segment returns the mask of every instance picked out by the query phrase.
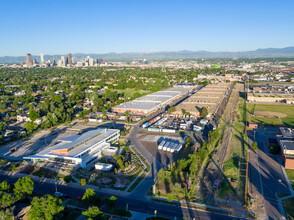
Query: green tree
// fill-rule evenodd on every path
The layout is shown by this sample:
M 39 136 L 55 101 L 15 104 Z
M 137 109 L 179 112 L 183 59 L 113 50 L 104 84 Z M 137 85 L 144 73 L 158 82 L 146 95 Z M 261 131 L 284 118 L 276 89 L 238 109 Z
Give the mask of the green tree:
M 200 112 L 200 116 L 201 118 L 205 118 L 208 114 L 208 111 L 206 107 L 202 107 Z
M 254 144 L 253 142 L 251 146 L 253 150 L 257 150 L 258 148 L 257 142 L 254 142 Z
M 10 188 L 11 188 L 9 184 L 8 185 L 7 181 L 4 180 L 0 185 L 0 190 L 2 191 L 9 192 Z
M 0 103 L 0 110 L 5 110 L 6 108 L 6 103 L 2 101 Z
M 40 117 L 39 113 L 35 110 L 31 110 L 28 115 L 31 120 L 31 121 L 35 121 L 36 119 Z
M 113 208 L 115 207 L 117 202 L 117 198 L 115 196 L 111 196 L 108 200 L 109 201 L 109 205 L 112 209 Z
M 91 205 L 95 204 L 100 203 L 100 199 L 98 195 L 94 192 L 94 189 L 87 189 L 84 194 L 82 200 L 89 204 L 93 204 Z
M 15 195 L 18 200 L 24 199 L 27 194 L 32 194 L 34 187 L 34 183 L 30 177 L 28 176 L 18 179 L 14 186 L 14 188 L 13 190 Z
M 12 220 L 13 218 L 13 214 L 11 210 L 9 209 L 5 209 L 5 210 L 3 209 L 1 210 L 0 211 L 0 219 L 3 220 Z
M 174 106 L 170 107 L 168 110 L 168 114 L 172 114 L 175 110 L 176 112 L 176 107 Z
M 12 205 L 15 201 L 15 197 L 12 195 L 8 193 L 2 192 L 0 192 L 0 207 L 1 209 L 6 208 Z
M 60 212 L 64 210 L 64 208 L 62 205 L 62 201 L 60 198 L 51 196 L 52 195 L 45 195 L 45 196 L 38 198 L 40 197 L 34 197 L 31 203 L 31 207 L 28 213 L 29 219 L 32 220 L 38 220 L 42 219 L 46 220 L 50 220 L 54 219 L 54 216 L 58 214 Z
M 167 197 L 168 202 L 172 202 L 174 199 L 173 194 L 169 193 L 168 192 Z
M 180 184 L 179 183 L 175 183 L 173 191 L 177 198 L 178 196 L 178 199 L 181 193 L 182 193 L 182 189 Z
M 26 122 L 26 129 L 27 131 L 31 131 L 35 129 L 35 123 L 33 122 L 28 122 L 30 121 Z
M 163 181 L 164 180 L 166 176 L 165 171 L 162 167 L 158 172 L 157 174 L 158 176 L 159 181 Z
M 79 180 L 81 181 L 79 182 L 81 186 L 84 186 L 86 184 L 86 180 L 83 178 Z
M 0 132 L 4 131 L 7 125 L 5 122 L 1 121 L 0 124 Z
M 83 215 L 89 220 L 103 220 L 107 218 L 105 217 L 103 212 L 99 210 L 99 208 L 95 206 L 93 207 L 89 207 L 88 210 L 82 212 Z
M 186 137 L 185 142 L 186 146 L 190 146 L 192 142 L 192 139 L 190 137 Z

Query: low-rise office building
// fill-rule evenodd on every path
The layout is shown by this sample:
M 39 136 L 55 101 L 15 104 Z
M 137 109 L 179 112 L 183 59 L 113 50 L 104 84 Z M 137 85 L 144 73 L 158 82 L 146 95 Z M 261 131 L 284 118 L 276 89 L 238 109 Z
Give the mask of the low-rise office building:
M 110 143 L 115 142 L 119 139 L 120 135 L 120 130 L 114 129 L 101 128 L 99 129 L 91 130 L 81 134 L 68 137 L 60 140 L 57 144 L 34 155 L 28 156 L 23 158 L 36 162 L 43 161 L 48 161 L 55 162 L 68 165 L 76 166 L 80 166 L 83 168 L 87 168 L 95 163 L 110 146 Z
M 286 169 L 294 169 L 294 129 L 291 128 L 281 127 L 279 129 L 279 134 L 277 135 L 277 139 L 278 143 L 281 148 L 281 153 L 285 166 Z

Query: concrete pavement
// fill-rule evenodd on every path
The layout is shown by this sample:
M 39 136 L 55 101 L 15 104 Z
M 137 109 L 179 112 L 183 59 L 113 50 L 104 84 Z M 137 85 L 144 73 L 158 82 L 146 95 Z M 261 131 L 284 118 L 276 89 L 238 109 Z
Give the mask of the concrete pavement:
M 255 155 L 252 151 L 250 154 L 249 169 L 249 180 L 252 187 L 253 191 L 256 195 L 261 195 L 264 199 L 264 206 L 266 214 L 269 219 L 283 219 L 283 208 L 281 207 L 279 199 L 277 199 L 276 194 L 278 193 L 289 194 L 290 192 L 287 181 L 282 168 L 281 164 L 280 155 L 273 155 L 269 153 L 266 140 L 270 130 L 257 130 L 255 134 L 255 139 L 258 144 L 258 149 Z M 275 132 L 272 129 L 271 132 Z M 262 202 L 262 199 L 259 200 Z
M 157 210 L 158 215 L 166 216 L 172 219 L 175 217 L 178 219 L 194 219 L 192 218 L 199 219 L 241 219 L 239 218 L 221 214 L 217 213 L 213 213 L 206 211 L 193 209 L 189 207 L 172 206 L 168 204 L 163 203 L 159 203 L 146 200 L 144 195 L 139 196 L 125 195 L 117 195 L 116 192 L 112 192 L 101 190 L 94 189 L 97 194 L 101 197 L 109 197 L 115 195 L 118 199 L 118 204 L 124 208 L 128 203 L 129 210 L 137 211 L 143 213 L 150 214 L 154 213 L 154 210 Z M 34 179 L 34 192 L 46 194 L 53 194 L 56 190 L 56 186 L 58 191 L 70 195 L 74 197 L 81 196 L 84 194 L 86 187 L 79 187 L 76 185 L 61 183 L 61 181 L 53 181 L 43 180 L 43 181 L 38 177 Z M 0 181 L 7 180 L 10 184 L 15 182 L 21 177 L 18 175 L 7 175 L 0 171 Z M 60 183 L 55 185 L 56 182 Z

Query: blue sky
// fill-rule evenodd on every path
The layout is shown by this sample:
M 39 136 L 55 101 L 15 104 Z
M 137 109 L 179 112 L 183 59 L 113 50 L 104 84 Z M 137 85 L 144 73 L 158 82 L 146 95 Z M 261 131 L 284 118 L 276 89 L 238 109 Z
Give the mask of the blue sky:
M 248 0 L 244 1 L 238 0 L 231 1 L 225 0 L 176 0 L 139 0 L 135 1 L 127 0 L 84 0 L 72 1 L 62 0 L 53 0 L 49 1 L 43 0 L 1 0 L 0 5 L 0 56 L 21 56 L 29 52 L 33 54 L 65 54 L 69 52 L 75 53 L 80 52 L 90 53 L 160 51 L 196 50 L 221 51 L 243 51 L 261 48 L 294 46 L 294 19 L 293 12 L 294 0 Z

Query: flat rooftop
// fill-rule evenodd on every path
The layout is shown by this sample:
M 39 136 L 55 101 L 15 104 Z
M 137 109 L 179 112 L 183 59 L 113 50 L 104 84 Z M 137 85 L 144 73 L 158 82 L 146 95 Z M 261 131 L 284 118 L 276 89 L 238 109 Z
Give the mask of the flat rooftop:
M 280 127 L 280 130 L 284 138 L 290 138 L 294 139 L 294 129 L 290 128 L 282 127 Z
M 35 155 L 37 156 L 45 157 L 48 155 L 64 156 L 69 157 L 76 157 L 80 154 L 85 151 L 93 145 L 105 141 L 106 138 L 118 132 L 120 130 L 115 129 L 99 128 L 100 129 L 91 130 L 86 132 L 79 135 L 75 135 L 62 139 L 58 140 L 61 141 L 52 147 L 40 152 Z
M 202 107 L 206 107 L 209 113 L 214 113 L 222 99 L 225 93 L 228 89 L 230 84 L 226 83 L 221 83 L 223 84 L 212 85 L 208 85 L 204 87 L 191 96 L 184 100 L 176 106 L 176 110 L 180 112 L 183 108 L 184 109 L 188 112 L 197 112 L 199 113 Z
M 284 150 L 294 150 L 294 141 L 290 140 L 280 140 L 280 141 L 283 145 L 284 146 Z
M 129 110 L 127 109 L 144 110 L 150 110 L 180 95 L 188 91 L 190 89 L 188 88 L 177 88 L 173 87 L 168 89 L 160 91 L 141 97 L 129 102 L 123 103 L 113 108 L 113 110 L 118 109 L 124 109 Z

